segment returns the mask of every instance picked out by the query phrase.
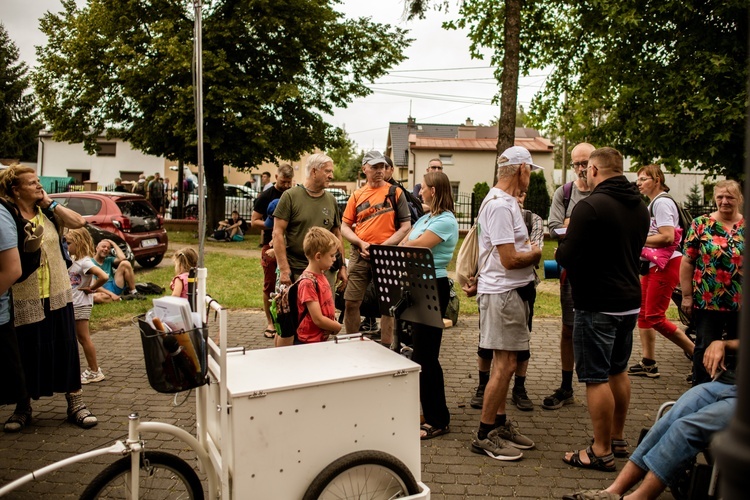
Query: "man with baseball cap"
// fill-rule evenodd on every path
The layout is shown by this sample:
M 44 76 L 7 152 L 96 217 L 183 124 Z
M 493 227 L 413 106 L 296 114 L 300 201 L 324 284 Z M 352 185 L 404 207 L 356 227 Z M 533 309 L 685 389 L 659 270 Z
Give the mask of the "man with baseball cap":
M 357 332 L 360 325 L 360 307 L 367 287 L 372 278 L 369 249 L 370 244 L 387 245 L 397 245 L 404 238 L 411 228 L 410 213 L 405 197 L 397 191 L 395 208 L 387 199 L 389 193 L 390 185 L 385 179 L 386 158 L 378 151 L 373 150 L 364 154 L 362 169 L 368 182 L 352 194 L 343 213 L 341 233 L 351 244 L 351 254 L 349 262 L 349 280 L 344 294 L 345 306 L 344 322 L 347 333 Z M 381 321 L 381 342 L 388 347 L 392 342 L 394 322 L 392 317 L 382 316 Z M 400 224 L 396 228 L 396 219 Z
M 497 160 L 498 180 L 483 202 L 478 218 L 479 250 L 479 271 L 477 280 L 465 285 L 464 289 L 470 296 L 477 293 L 480 316 L 480 348 L 492 351 L 492 363 L 489 381 L 485 389 L 479 428 L 471 443 L 471 451 L 499 460 L 517 460 L 523 456 L 519 450 L 533 448 L 535 443 L 523 434 L 507 419 L 505 407 L 510 381 L 516 369 L 518 353 L 529 349 L 530 334 L 528 324 L 530 294 L 534 286 L 533 266 L 541 259 L 541 250 L 536 244 L 530 243 L 528 231 L 516 197 L 528 189 L 531 171 L 542 169 L 533 163 L 530 153 L 523 147 L 514 146 L 506 150 Z

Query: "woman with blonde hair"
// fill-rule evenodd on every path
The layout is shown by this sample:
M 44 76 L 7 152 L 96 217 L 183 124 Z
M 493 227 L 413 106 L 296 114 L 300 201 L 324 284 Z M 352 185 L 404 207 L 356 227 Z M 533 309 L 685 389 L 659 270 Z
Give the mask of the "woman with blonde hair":
M 713 341 L 738 339 L 739 315 L 742 299 L 742 268 L 743 264 L 745 220 L 740 211 L 743 203 L 743 197 L 739 183 L 732 180 L 722 180 L 714 186 L 714 199 L 718 210 L 706 215 L 699 216 L 693 220 L 685 238 L 684 255 L 680 269 L 680 281 L 683 293 L 681 308 L 686 314 L 691 315 L 696 331 L 696 343 L 693 358 L 693 386 L 712 380 L 703 363 L 704 352 Z
M 648 264 L 648 272 L 641 277 L 641 305 L 638 320 L 642 350 L 642 360 L 629 368 L 628 375 L 655 378 L 660 376 L 655 356 L 655 339 L 658 332 L 679 347 L 688 357 L 692 357 L 694 345 L 682 329 L 667 319 L 666 313 L 673 292 L 679 281 L 679 273 L 682 256 L 680 245 L 684 237 L 679 223 L 680 213 L 675 201 L 667 194 L 670 188 L 665 184 L 665 177 L 659 165 L 646 165 L 639 170 L 636 182 L 640 192 L 651 200 L 648 206 L 651 217 L 650 228 L 642 254 L 642 259 L 649 257 L 654 260 Z
M 4 427 L 7 432 L 18 432 L 31 422 L 32 412 L 30 400 L 62 392 L 66 395 L 68 420 L 84 429 L 97 425 L 97 419 L 87 408 L 83 401 L 79 356 L 76 338 L 72 293 L 68 271 L 62 252 L 60 232 L 67 228 L 73 229 L 85 226 L 83 217 L 52 200 L 42 187 L 34 169 L 14 164 L 0 174 L 0 194 L 19 209 L 21 216 L 37 227 L 41 225 L 44 229 L 41 247 L 41 265 L 28 278 L 12 286 L 14 319 L 28 396 L 26 400 L 17 402 L 16 408 Z
M 416 221 L 412 229 L 401 245 L 428 248 L 432 251 L 438 287 L 438 295 L 441 317 L 445 317 L 446 310 L 450 297 L 450 284 L 447 272 L 447 265 L 451 261 L 458 238 L 458 224 L 453 212 L 454 206 L 451 184 L 447 176 L 441 171 L 427 173 L 424 177 L 420 193 L 423 200 L 430 208 L 430 212 Z M 412 322 L 413 354 L 411 359 L 421 365 L 420 380 L 420 398 L 425 422 L 420 428 L 420 436 L 421 440 L 430 439 L 449 432 L 450 414 L 446 403 L 443 373 L 439 358 L 443 329 Z

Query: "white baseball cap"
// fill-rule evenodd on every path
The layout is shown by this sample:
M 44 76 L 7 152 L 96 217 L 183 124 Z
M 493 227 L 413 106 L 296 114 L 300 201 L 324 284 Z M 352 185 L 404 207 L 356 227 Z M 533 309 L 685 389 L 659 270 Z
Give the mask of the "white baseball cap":
M 500 167 L 510 165 L 518 165 L 523 163 L 529 165 L 532 171 L 543 170 L 541 166 L 534 164 L 530 153 L 526 148 L 519 146 L 514 146 L 505 150 L 497 160 L 503 159 L 503 158 L 507 160 L 501 163 L 497 163 L 497 167 Z

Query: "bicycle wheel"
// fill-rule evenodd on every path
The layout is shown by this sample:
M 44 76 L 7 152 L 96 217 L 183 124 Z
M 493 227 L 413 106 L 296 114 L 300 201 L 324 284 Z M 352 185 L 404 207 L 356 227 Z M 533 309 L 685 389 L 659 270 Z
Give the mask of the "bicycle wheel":
M 326 467 L 313 481 L 304 496 L 302 500 L 365 499 L 371 500 L 400 498 L 419 493 L 419 488 L 415 479 L 404 463 L 387 453 L 371 450 L 365 450 L 346 455 L 336 460 Z
M 200 480 L 191 466 L 179 457 L 166 453 L 154 451 L 142 453 L 141 458 L 139 488 L 139 499 L 181 499 L 204 500 L 203 490 Z M 130 481 L 131 457 L 127 456 L 113 463 L 98 474 L 81 495 L 80 500 L 107 499 L 121 499 L 130 498 Z

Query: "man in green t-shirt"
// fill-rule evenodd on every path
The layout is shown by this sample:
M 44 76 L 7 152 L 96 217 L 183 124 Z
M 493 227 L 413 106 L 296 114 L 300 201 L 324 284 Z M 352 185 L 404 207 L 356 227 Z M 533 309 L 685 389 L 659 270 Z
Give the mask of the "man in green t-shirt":
M 309 229 L 316 226 L 328 229 L 339 239 L 341 247 L 339 251 L 344 254 L 340 228 L 341 222 L 335 198 L 325 189 L 333 178 L 334 167 L 332 159 L 325 154 L 317 153 L 308 158 L 306 169 L 307 177 L 304 183 L 284 191 L 273 214 L 274 222 L 272 241 L 279 271 L 281 284 L 289 285 L 295 281 L 309 264 L 303 250 L 303 240 Z M 347 280 L 345 264 L 338 270 L 338 279 L 344 287 Z M 335 273 L 327 272 L 327 276 L 333 290 L 335 288 L 336 280 Z

